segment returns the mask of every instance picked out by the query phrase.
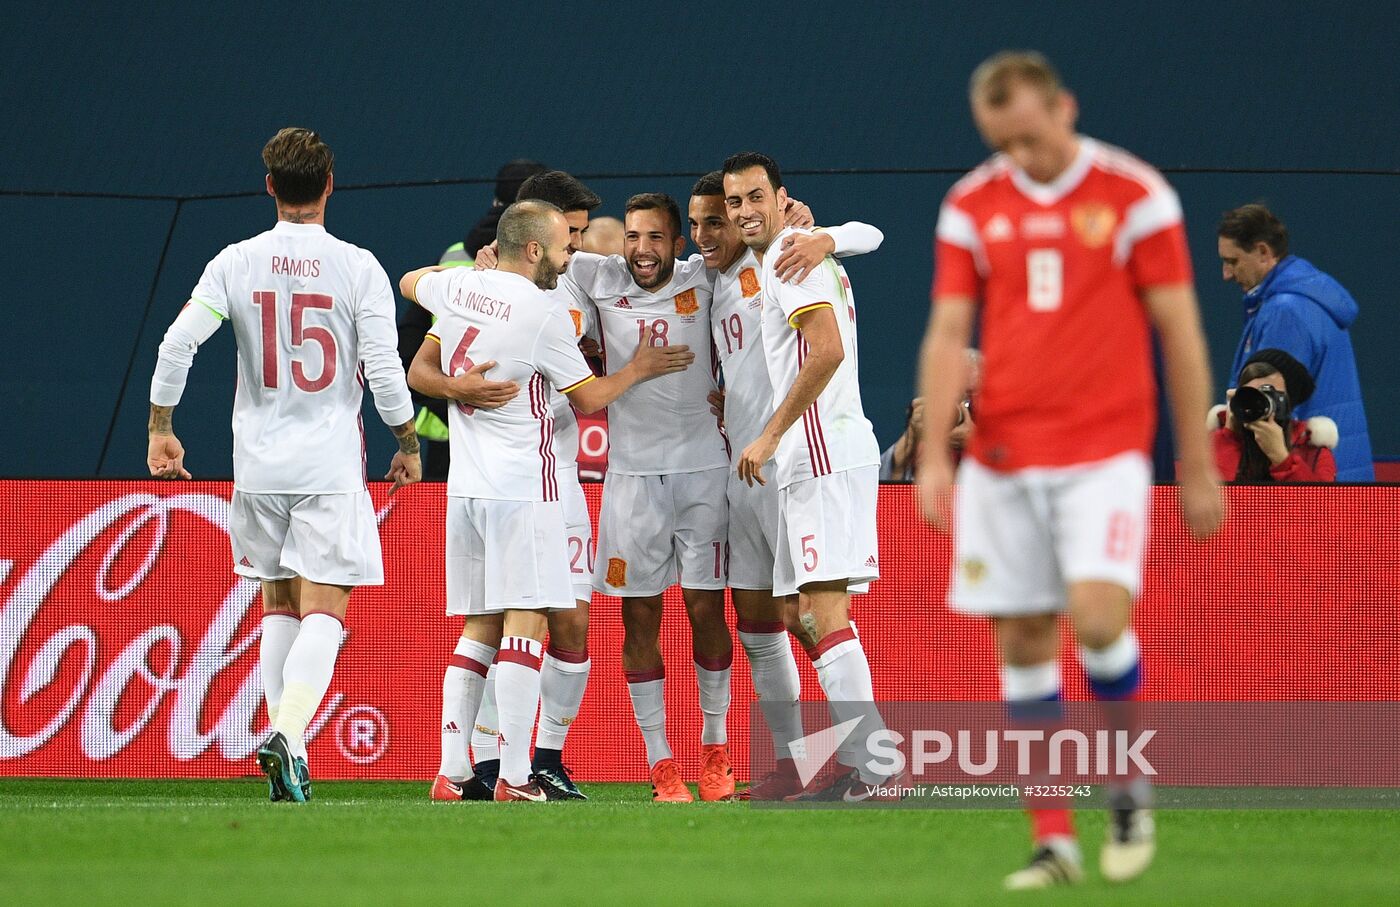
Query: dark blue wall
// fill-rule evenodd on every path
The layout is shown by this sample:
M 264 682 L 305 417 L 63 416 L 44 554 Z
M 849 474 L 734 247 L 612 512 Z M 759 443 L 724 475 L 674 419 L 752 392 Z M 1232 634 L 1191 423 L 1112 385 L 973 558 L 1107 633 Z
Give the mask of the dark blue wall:
M 268 198 L 174 201 L 175 197 L 255 191 L 261 186 L 260 144 L 289 122 L 319 128 L 336 151 L 339 185 L 490 176 L 502 160 L 526 154 L 581 174 L 699 173 L 741 147 L 768 150 L 789 170 L 968 168 L 985 156 L 966 113 L 965 80 L 976 62 L 1002 46 L 1036 46 L 1054 58 L 1082 102 L 1082 128 L 1164 167 L 1216 171 L 1172 175 L 1185 203 L 1218 386 L 1239 332 L 1238 293 L 1219 282 L 1212 227 L 1219 212 L 1244 201 L 1267 199 L 1290 224 L 1296 250 L 1347 283 L 1363 307 L 1355 335 L 1377 453 L 1400 454 L 1400 402 L 1375 390 L 1400 380 L 1400 361 L 1388 351 L 1400 328 L 1386 263 L 1400 245 L 1399 176 L 1226 174 L 1221 169 L 1395 169 L 1400 116 L 1392 6 L 1345 6 L 1323 16 L 1315 5 L 1002 3 L 969 13 L 967 4 L 509 4 L 412 9 L 305 1 L 298 4 L 243 3 L 226 10 L 148 3 L 139 14 L 71 4 L 9 4 L 0 43 L 1 189 L 169 196 L 171 201 L 3 196 L 7 329 L 0 333 L 0 390 L 10 407 L 0 475 L 95 475 L 143 473 L 146 392 L 159 338 L 210 258 L 224 245 L 265 229 L 275 217 Z M 792 175 L 791 188 L 827 222 L 857 217 L 883 227 L 885 248 L 849 265 L 862 308 L 862 378 L 867 409 L 885 442 L 899 432 L 926 310 L 931 225 L 952 174 Z M 486 207 L 490 192 L 483 184 L 339 191 L 329 203 L 330 230 L 375 252 L 392 276 L 432 260 Z M 201 353 L 176 421 L 198 476 L 229 473 L 232 334 L 222 331 Z M 662 189 L 684 199 L 692 179 L 615 176 L 590 180 L 612 214 L 633 191 Z M 371 467 L 387 466 L 389 435 L 371 431 Z

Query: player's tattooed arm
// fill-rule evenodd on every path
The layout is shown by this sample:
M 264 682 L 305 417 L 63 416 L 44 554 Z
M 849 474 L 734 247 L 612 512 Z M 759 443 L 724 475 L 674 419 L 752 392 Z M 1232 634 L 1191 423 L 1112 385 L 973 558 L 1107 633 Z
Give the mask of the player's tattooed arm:
M 445 374 L 441 366 L 439 353 L 440 343 L 436 337 L 429 334 L 413 360 L 407 374 L 408 385 L 414 390 L 429 397 L 451 400 L 474 408 L 495 409 L 505 405 L 519 393 L 519 385 L 513 381 L 493 381 L 486 378 L 485 373 L 498 364 L 492 360 L 475 365 L 463 375 L 453 377 Z
M 183 466 L 184 448 L 173 432 L 173 406 L 160 406 L 152 403 L 148 420 L 148 469 L 153 477 L 167 479 L 190 479 L 191 475 Z
M 410 421 L 391 428 L 398 442 L 400 452 L 409 455 L 417 456 L 420 452 L 420 443 L 414 421 Z
M 393 481 L 393 486 L 390 490 L 391 495 L 400 488 L 420 481 L 422 477 L 422 468 L 419 454 L 420 444 L 413 420 L 391 428 L 399 444 L 399 450 L 392 459 L 390 468 L 384 478 Z

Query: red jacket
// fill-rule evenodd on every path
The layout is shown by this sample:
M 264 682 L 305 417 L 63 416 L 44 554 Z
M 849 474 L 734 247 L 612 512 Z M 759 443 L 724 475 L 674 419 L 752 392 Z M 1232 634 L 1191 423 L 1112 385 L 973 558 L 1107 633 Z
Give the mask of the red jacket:
M 1289 456 L 1281 463 L 1269 470 L 1274 482 L 1335 482 L 1337 475 L 1337 468 L 1330 446 L 1335 443 L 1336 429 L 1330 419 L 1314 418 L 1306 422 L 1294 421 L 1291 428 L 1292 441 Z M 1232 481 L 1236 475 L 1242 454 L 1243 440 L 1223 426 L 1212 431 L 1211 437 L 1216 463 L 1222 479 L 1227 482 Z M 1314 442 L 1314 431 L 1320 436 L 1321 444 Z M 1223 422 L 1223 411 L 1219 418 Z

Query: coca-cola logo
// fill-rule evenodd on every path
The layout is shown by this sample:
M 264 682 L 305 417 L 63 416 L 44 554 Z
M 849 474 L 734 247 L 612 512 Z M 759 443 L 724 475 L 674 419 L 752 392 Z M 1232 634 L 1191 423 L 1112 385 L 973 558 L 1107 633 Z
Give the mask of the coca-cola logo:
M 255 650 L 261 630 L 256 620 L 247 619 L 258 588 L 255 582 L 235 577 L 224 593 L 215 591 L 229 583 L 227 535 L 229 503 L 218 495 L 194 491 L 164 496 L 147 493 L 128 493 L 97 507 L 53 540 L 16 582 L 0 609 L 0 761 L 21 758 L 43 747 L 77 721 L 80 752 L 90 760 L 106 760 L 158 732 L 157 714 L 166 715 L 164 750 L 174 759 L 188 762 L 213 749 L 226 761 L 249 758 L 266 728 L 252 727 L 263 697 Z M 328 696 L 307 734 L 309 740 L 327 724 L 344 699 L 339 693 Z M 65 592 L 58 623 L 43 620 L 46 606 L 61 586 Z M 156 622 L 142 612 L 154 606 L 181 619 Z M 0 559 L 0 587 L 9 579 L 16 562 Z M 48 636 L 35 646 L 30 634 L 43 622 Z M 204 533 L 189 530 L 190 517 L 204 524 Z M 91 574 L 90 591 L 72 588 Z M 12 721 L 8 711 L 23 712 L 23 722 Z M 33 651 L 26 664 L 18 663 L 21 651 Z M 185 532 L 172 532 L 176 520 L 185 523 Z M 211 601 L 223 596 L 205 620 Z M 133 626 L 140 631 L 122 645 Z

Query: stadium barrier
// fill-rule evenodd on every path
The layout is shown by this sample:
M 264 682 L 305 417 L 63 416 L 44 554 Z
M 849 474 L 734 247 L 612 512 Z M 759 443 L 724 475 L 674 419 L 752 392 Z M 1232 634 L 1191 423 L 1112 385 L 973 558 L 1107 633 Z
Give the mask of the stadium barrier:
M 257 773 L 252 754 L 266 725 L 257 660 L 260 609 L 255 585 L 232 575 L 226 532 L 229 482 L 4 481 L 0 481 L 0 776 L 131 777 L 238 777 Z M 1145 698 L 1159 701 L 1400 700 L 1400 526 L 1395 519 L 1400 487 L 1229 488 L 1230 519 L 1221 535 L 1207 544 L 1192 542 L 1177 513 L 1174 487 L 1157 487 L 1144 590 L 1135 619 L 1144 646 Z M 380 482 L 370 489 L 381 517 L 387 584 L 355 593 L 335 679 L 313 726 L 309 754 L 317 778 L 429 779 L 438 764 L 441 675 L 462 619 L 442 616 L 443 487 L 423 484 L 390 497 Z M 989 701 L 998 696 L 991 637 L 982 622 L 952 614 L 944 604 L 950 565 L 950 542 L 922 524 L 909 486 L 883 486 L 879 506 L 882 578 L 853 608 L 881 700 Z M 594 597 L 591 638 L 592 680 L 565 755 L 580 780 L 637 781 L 645 778 L 645 760 L 619 665 L 621 630 L 617 599 Z M 688 777 L 698 769 L 700 719 L 686 621 L 677 592 L 671 590 L 663 629 L 670 739 Z M 736 643 L 730 733 L 735 766 L 746 770 L 751 687 L 743 652 Z M 1086 698 L 1072 648 L 1066 646 L 1067 698 Z M 799 651 L 804 697 L 820 697 L 815 676 Z M 589 485 L 588 500 L 595 513 L 601 487 Z

